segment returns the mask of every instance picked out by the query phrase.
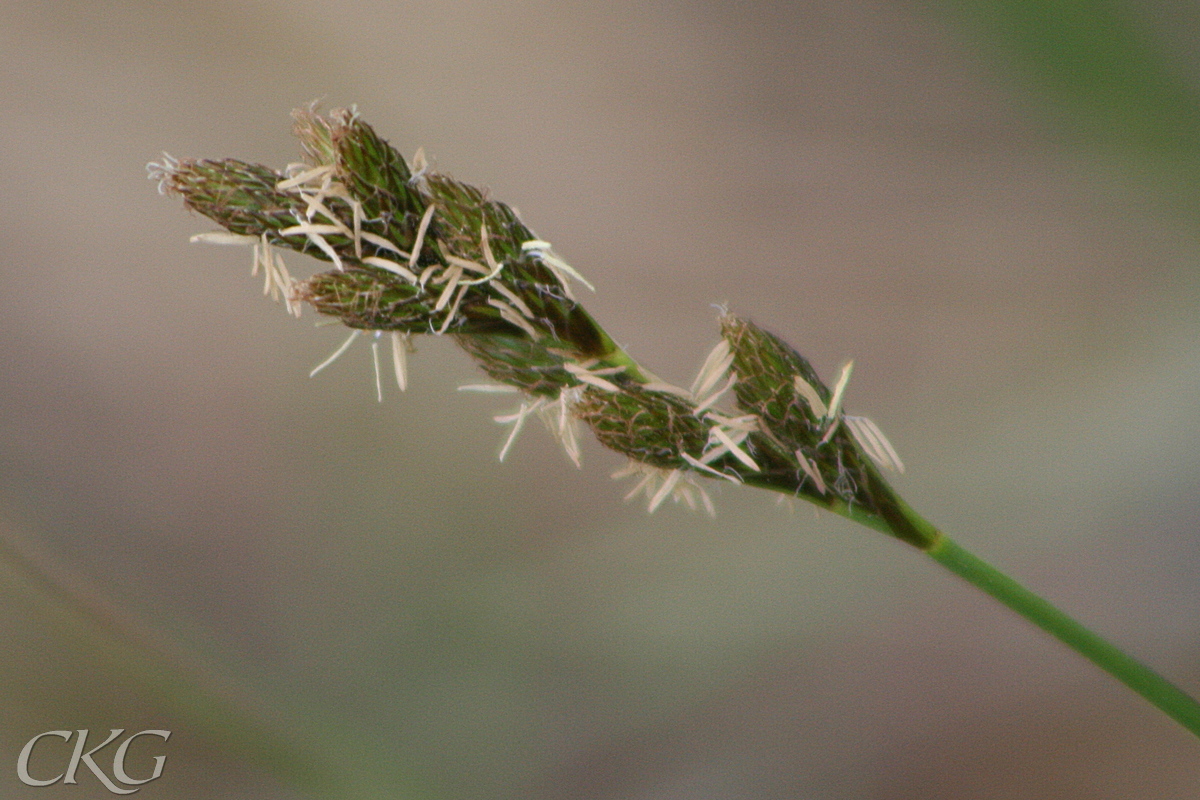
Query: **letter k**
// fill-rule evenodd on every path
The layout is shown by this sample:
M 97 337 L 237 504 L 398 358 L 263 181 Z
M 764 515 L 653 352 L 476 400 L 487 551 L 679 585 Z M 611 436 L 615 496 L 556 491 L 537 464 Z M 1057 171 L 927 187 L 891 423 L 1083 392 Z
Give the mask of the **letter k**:
M 125 729 L 112 729 L 110 734 L 101 745 L 95 747 L 85 753 L 83 749 L 86 745 L 88 730 L 78 730 L 78 740 L 76 745 L 64 779 L 64 784 L 76 784 L 75 774 L 81 761 L 85 764 L 109 791 L 118 794 L 131 794 L 139 789 L 124 789 L 116 785 L 98 766 L 92 758 L 93 754 L 105 747 L 120 735 Z

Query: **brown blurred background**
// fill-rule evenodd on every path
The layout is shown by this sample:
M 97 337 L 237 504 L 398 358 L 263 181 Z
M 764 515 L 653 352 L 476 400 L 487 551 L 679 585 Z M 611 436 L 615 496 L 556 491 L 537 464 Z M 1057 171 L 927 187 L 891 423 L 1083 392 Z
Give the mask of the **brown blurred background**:
M 1200 14 L 1143 5 L 1074 4 L 1076 18 L 1024 18 L 1003 2 L 968 7 L 872 2 L 378 2 L 8 2 L 0 3 L 0 277 L 0 528 L 18 555 L 0 576 L 0 796 L 19 798 L 111 797 L 86 771 L 78 787 L 28 788 L 16 780 L 16 753 L 33 734 L 54 729 L 172 729 L 164 773 L 141 797 L 594 798 L 598 800 L 1193 798 L 1200 795 L 1200 742 L 1102 673 L 902 545 L 803 506 L 790 513 L 766 494 L 717 488 L 717 520 L 668 505 L 650 517 L 607 477 L 621 461 L 590 441 L 578 472 L 532 424 L 503 466 L 494 459 L 505 431 L 489 419 L 511 401 L 454 392 L 481 377 L 448 340 L 420 339 L 409 391 L 375 402 L 368 347 L 358 346 L 316 379 L 305 377 L 344 337 L 264 302 L 245 251 L 187 243 L 212 225 L 157 194 L 142 167 L 161 153 L 285 164 L 297 158 L 288 111 L 319 97 L 327 107 L 352 104 L 405 154 L 422 145 L 438 169 L 489 187 L 598 286 L 587 307 L 633 353 L 663 377 L 685 384 L 717 338 L 713 303 L 723 303 L 791 340 L 827 378 L 845 358 L 857 360 L 846 405 L 886 429 L 909 468 L 896 485 L 933 522 L 1195 692 L 1200 692 L 1200 315 L 1194 45 Z M 1037 44 L 1057 24 L 1083 51 L 1083 80 L 1071 82 L 1071 50 Z M 312 789 L 301 763 L 329 777 Z

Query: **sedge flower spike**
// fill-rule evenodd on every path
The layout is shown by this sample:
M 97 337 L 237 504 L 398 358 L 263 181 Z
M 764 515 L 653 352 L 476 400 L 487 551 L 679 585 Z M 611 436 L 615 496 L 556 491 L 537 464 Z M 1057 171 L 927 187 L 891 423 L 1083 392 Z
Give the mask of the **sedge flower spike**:
M 186 207 L 211 219 L 223 230 L 195 236 L 196 241 L 251 246 L 255 273 L 263 270 L 264 291 L 298 317 L 304 304 L 352 329 L 351 336 L 312 373 L 318 373 L 367 332 L 372 343 L 376 395 L 382 397 L 380 338 L 388 332 L 397 386 L 405 389 L 411 338 L 419 335 L 452 336 L 496 384 L 466 389 L 515 392 L 521 399 L 516 411 L 495 418 L 511 428 L 499 456 L 505 458 L 528 417 L 536 415 L 549 427 L 573 462 L 579 463 L 578 427 L 586 424 L 600 442 L 628 457 L 630 465 L 613 476 L 637 479 L 629 497 L 644 495 L 652 512 L 668 498 L 714 513 L 705 481 L 743 484 L 803 499 L 912 545 L 1072 647 L 1199 736 L 1200 703 L 991 566 L 970 554 L 910 508 L 883 478 L 883 470 L 903 471 L 903 462 L 877 424 L 844 411 L 852 364 L 845 364 L 831 390 L 794 348 L 753 323 L 721 310 L 721 337 L 689 390 L 664 383 L 632 359 L 582 307 L 576 291 L 593 287 L 507 206 L 474 187 L 433 170 L 420 150 L 410 164 L 353 111 L 337 110 L 323 116 L 310 107 L 293 112 L 304 160 L 279 171 L 233 159 L 200 160 L 165 157 L 147 167 L 162 193 L 181 196 Z M 299 280 L 286 268 L 278 250 L 302 252 L 330 265 L 326 270 Z

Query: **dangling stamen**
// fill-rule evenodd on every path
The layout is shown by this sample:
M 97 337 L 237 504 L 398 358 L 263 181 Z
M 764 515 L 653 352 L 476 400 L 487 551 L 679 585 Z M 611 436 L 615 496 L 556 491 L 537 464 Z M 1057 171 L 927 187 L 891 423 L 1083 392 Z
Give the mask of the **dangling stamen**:
M 420 221 L 414 243 L 412 252 L 409 259 L 409 265 L 410 270 L 415 269 L 418 260 L 421 252 L 425 236 L 436 208 L 436 204 L 430 204 L 426 209 Z
M 805 473 L 813 482 L 819 493 L 823 495 L 827 493 L 827 488 L 823 478 L 820 473 L 815 464 L 808 459 L 801 450 L 797 449 L 795 455 L 801 467 Z
M 703 396 L 721 379 L 732 364 L 734 359 L 734 355 L 727 340 L 722 338 L 710 352 L 700 370 L 691 388 L 692 396 L 699 399 Z
M 400 390 L 405 392 L 407 384 L 407 357 L 410 335 L 399 331 L 392 331 L 391 336 L 393 364 L 396 380 Z
M 682 471 L 678 469 L 670 471 L 662 485 L 651 499 L 648 508 L 649 513 L 653 513 L 657 508 L 672 492 L 682 476 Z
M 828 409 L 825 415 L 826 419 L 832 419 L 837 416 L 841 409 L 842 402 L 849 379 L 853 369 L 854 362 L 852 360 L 847 362 L 842 366 L 841 371 L 835 385 L 831 401 Z
M 309 377 L 313 377 L 335 361 L 346 352 L 356 338 L 360 335 L 361 331 L 356 329 L 350 335 L 338 349 L 328 358 L 310 372 Z
M 372 345 L 372 353 L 374 370 L 375 384 L 377 395 L 377 402 L 382 402 L 382 389 L 379 347 L 379 338 L 382 333 L 381 331 L 376 331 Z
M 866 454 L 881 467 L 903 473 L 904 469 L 903 463 L 887 438 L 875 423 L 868 418 L 848 415 L 844 415 L 845 422 L 855 439 L 863 449 Z
M 826 417 L 828 410 L 815 388 L 813 387 L 801 377 L 798 375 L 793 378 L 794 389 L 802 396 L 809 406 L 813 414 L 819 419 Z

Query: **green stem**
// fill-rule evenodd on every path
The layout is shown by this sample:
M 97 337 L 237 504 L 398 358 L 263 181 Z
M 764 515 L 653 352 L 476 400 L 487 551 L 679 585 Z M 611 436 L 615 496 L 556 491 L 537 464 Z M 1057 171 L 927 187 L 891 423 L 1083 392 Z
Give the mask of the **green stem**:
M 1156 672 L 1128 655 L 1007 575 L 965 550 L 945 535 L 941 535 L 938 540 L 927 552 L 930 557 L 969 583 L 987 593 L 1058 639 L 1109 673 L 1194 734 L 1200 737 L 1200 703 Z
M 1127 654 L 1018 582 L 960 546 L 911 508 L 864 458 L 874 510 L 849 505 L 833 495 L 804 498 L 863 525 L 890 535 L 915 547 L 949 570 L 1055 637 L 1130 688 L 1195 735 L 1200 737 L 1200 703 L 1152 669 Z M 788 476 L 753 474 L 744 479 L 748 485 L 793 495 L 799 490 Z

